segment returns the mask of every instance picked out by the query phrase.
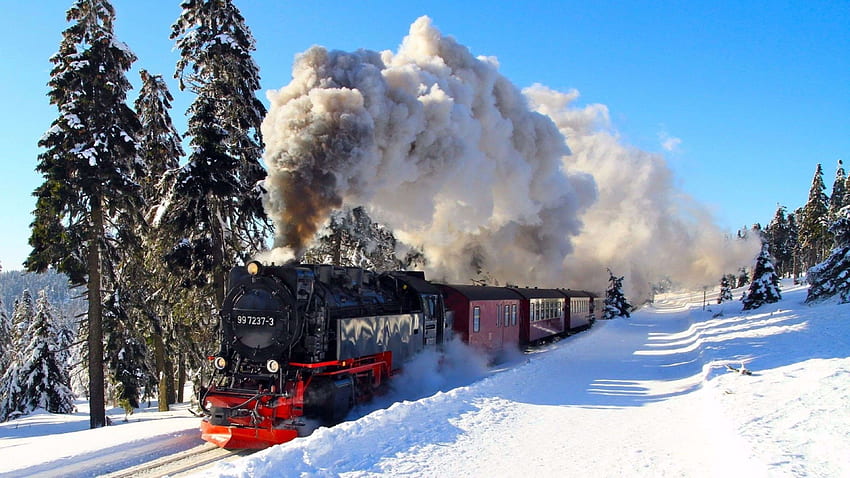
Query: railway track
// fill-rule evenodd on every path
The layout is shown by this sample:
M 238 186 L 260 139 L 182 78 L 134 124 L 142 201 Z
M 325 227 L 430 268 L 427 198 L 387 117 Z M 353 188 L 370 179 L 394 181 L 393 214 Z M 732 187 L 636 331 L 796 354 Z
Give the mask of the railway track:
M 178 453 L 163 457 L 119 471 L 99 476 L 106 478 L 149 477 L 176 477 L 185 475 L 189 473 L 195 473 L 220 461 L 236 459 L 252 453 L 256 450 L 228 450 L 220 448 L 212 444 L 207 443 Z

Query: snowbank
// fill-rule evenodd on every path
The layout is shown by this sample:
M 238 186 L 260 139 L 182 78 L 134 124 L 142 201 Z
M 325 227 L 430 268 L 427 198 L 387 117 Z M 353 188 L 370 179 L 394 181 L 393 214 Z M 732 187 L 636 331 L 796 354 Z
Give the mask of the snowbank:
M 437 374 L 436 362 L 425 357 L 399 383 L 399 394 L 355 412 L 348 422 L 332 428 L 320 428 L 307 437 L 198 472 L 199 476 L 245 477 L 252 476 L 358 477 L 381 476 L 579 476 L 602 477 L 625 476 L 771 476 L 850 476 L 850 306 L 832 303 L 804 306 L 806 289 L 785 283 L 782 301 L 742 314 L 740 301 L 702 307 L 703 292 L 659 297 L 655 304 L 626 318 L 599 322 L 589 330 L 490 370 L 461 349 L 452 352 L 453 365 Z M 126 467 L 143 459 L 193 447 L 200 443 L 197 420 L 184 410 L 169 413 L 141 412 L 115 427 L 89 431 L 84 413 L 65 416 L 42 413 L 0 425 L 0 454 L 17 459 L 0 460 L 0 473 L 16 476 L 62 472 L 72 476 L 89 476 Z M 740 369 L 742 362 L 752 375 L 730 372 L 726 365 Z

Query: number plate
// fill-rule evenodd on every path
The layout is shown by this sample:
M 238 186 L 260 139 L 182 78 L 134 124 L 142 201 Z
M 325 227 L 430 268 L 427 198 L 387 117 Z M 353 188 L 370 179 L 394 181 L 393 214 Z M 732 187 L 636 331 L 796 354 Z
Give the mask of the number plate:
M 266 316 L 240 315 L 235 316 L 235 323 L 238 325 L 263 326 L 274 327 L 276 321 L 274 317 Z

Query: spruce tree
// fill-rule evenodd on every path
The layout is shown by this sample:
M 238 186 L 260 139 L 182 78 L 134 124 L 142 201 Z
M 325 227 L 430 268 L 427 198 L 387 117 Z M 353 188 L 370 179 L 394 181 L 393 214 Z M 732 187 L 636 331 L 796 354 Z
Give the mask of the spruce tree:
M 175 75 L 182 90 L 187 87 L 197 95 L 188 112 L 188 132 L 192 151 L 187 164 L 179 171 L 164 222 L 183 234 L 168 256 L 172 264 L 183 269 L 189 277 L 191 285 L 204 287 L 219 305 L 223 300 L 227 272 L 233 263 L 247 259 L 263 246 L 269 227 L 262 205 L 259 183 L 266 176 L 260 164 L 262 145 L 260 126 L 266 110 L 255 94 L 260 87 L 258 68 L 250 56 L 256 44 L 240 12 L 230 0 L 183 0 L 182 13 L 173 26 L 171 35 L 180 54 Z
M 363 206 L 351 209 L 347 208 L 334 212 L 331 216 L 328 225 L 319 234 L 313 245 L 305 251 L 304 262 L 335 264 L 334 265 L 359 267 L 379 271 L 398 270 L 405 265 L 395 257 L 397 241 L 393 233 L 387 228 L 371 219 Z
M 749 282 L 749 273 L 746 267 L 741 267 L 738 272 L 736 288 L 745 287 Z
M 750 310 L 760 307 L 765 304 L 777 302 L 781 299 L 781 294 L 779 284 L 779 278 L 775 271 L 769 251 L 768 246 L 764 244 L 760 253 L 757 258 L 753 273 L 753 280 L 742 298 L 743 310 Z
M 9 368 L 14 368 L 8 403 L 3 407 L 6 411 L 4 419 L 14 416 L 25 415 L 38 408 L 54 413 L 71 413 L 74 409 L 74 397 L 70 387 L 69 363 L 63 361 L 64 354 L 62 353 L 63 341 L 56 333 L 56 321 L 55 313 L 42 290 L 36 305 L 36 310 L 28 331 L 29 342 L 22 349 L 21 357 Z
M 12 314 L 11 321 L 10 339 L 16 349 L 29 342 L 28 330 L 35 314 L 35 302 L 29 290 L 25 289 L 22 293 L 20 298 L 15 301 Z
M 847 178 L 846 173 L 843 167 L 843 162 L 839 158 L 837 166 L 836 172 L 832 188 L 832 193 L 829 198 L 829 211 L 831 218 L 836 219 L 839 212 L 846 204 L 846 184 Z
M 824 261 L 809 269 L 807 279 L 810 285 L 807 295 L 806 302 L 814 302 L 838 295 L 841 304 L 850 302 L 850 206 L 844 206 L 839 212 L 830 229 L 835 238 L 835 247 L 829 257 Z
M 623 291 L 623 281 L 624 277 L 615 277 L 609 268 L 609 285 L 606 291 L 606 297 L 604 301 L 605 308 L 603 314 L 603 319 L 612 319 L 621 316 L 630 317 L 630 311 L 632 307 L 627 301 Z
M 716 303 L 720 304 L 725 301 L 733 300 L 731 289 L 731 285 L 730 281 L 729 276 L 725 275 L 721 278 L 720 285 L 720 292 Z
M 136 182 L 138 118 L 126 103 L 126 94 L 131 87 L 125 74 L 137 57 L 114 36 L 115 11 L 108 0 L 76 0 L 66 14 L 71 25 L 64 31 L 58 52 L 49 59 L 54 65 L 48 85 L 50 102 L 58 107 L 59 115 L 38 144 L 45 150 L 39 155 L 37 169 L 46 179 L 34 192 L 37 200 L 30 242 L 32 250 L 24 266 L 31 271 L 43 272 L 51 266 L 67 274 L 72 285 L 86 285 L 88 299 L 87 336 L 90 406 L 90 427 L 95 428 L 105 425 L 105 408 L 103 362 L 103 306 L 102 287 L 110 282 L 108 274 L 118 266 L 110 263 L 123 248 L 114 241 L 125 240 L 132 231 L 124 230 L 122 216 L 139 209 L 139 189 Z
M 10 361 L 10 357 L 14 350 L 12 347 L 11 334 L 11 320 L 7 314 L 1 296 L 0 299 L 0 370 L 6 370 Z M 0 272 L 2 272 L 2 265 L 0 265 Z M 2 394 L 2 389 L 0 386 L 0 394 Z M 0 395 L 0 399 L 2 399 L 2 395 Z
M 172 359 L 179 344 L 171 343 L 175 334 L 172 311 L 173 305 L 181 300 L 179 283 L 169 270 L 164 258 L 172 244 L 177 243 L 182 236 L 169 236 L 169 232 L 179 232 L 164 226 L 160 219 L 170 192 L 173 188 L 180 161 L 184 153 L 179 135 L 174 126 L 170 114 L 173 98 L 161 75 L 153 75 L 142 69 L 141 73 L 142 87 L 134 106 L 141 123 L 142 133 L 139 141 L 146 173 L 142 180 L 142 193 L 148 208 L 145 215 L 145 227 L 142 235 L 144 247 L 136 265 L 137 286 L 134 291 L 133 299 L 141 316 L 136 322 L 144 325 L 147 339 L 153 350 L 159 411 L 167 411 L 173 400 L 173 364 Z M 124 388 L 120 392 L 125 395 L 128 388 Z
M 819 262 L 824 258 L 832 244 L 832 240 L 828 231 L 829 221 L 829 199 L 825 193 L 822 168 L 819 163 L 813 178 L 808 200 L 802 210 L 799 227 L 799 238 L 802 266 L 808 268 Z
M 790 215 L 786 216 L 786 207 L 779 205 L 774 217 L 765 230 L 765 241 L 768 245 L 774 257 L 777 274 L 781 277 L 791 273 L 793 268 L 794 251 L 796 243 L 796 232 L 792 224 L 793 217 Z

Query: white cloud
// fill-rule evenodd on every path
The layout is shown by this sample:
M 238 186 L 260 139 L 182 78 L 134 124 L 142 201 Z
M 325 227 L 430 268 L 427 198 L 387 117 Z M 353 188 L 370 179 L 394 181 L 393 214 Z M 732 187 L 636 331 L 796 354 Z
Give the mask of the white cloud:
M 666 131 L 662 130 L 662 131 L 658 133 L 658 136 L 661 146 L 665 151 L 673 153 L 678 151 L 682 141 L 681 139 L 670 135 Z

